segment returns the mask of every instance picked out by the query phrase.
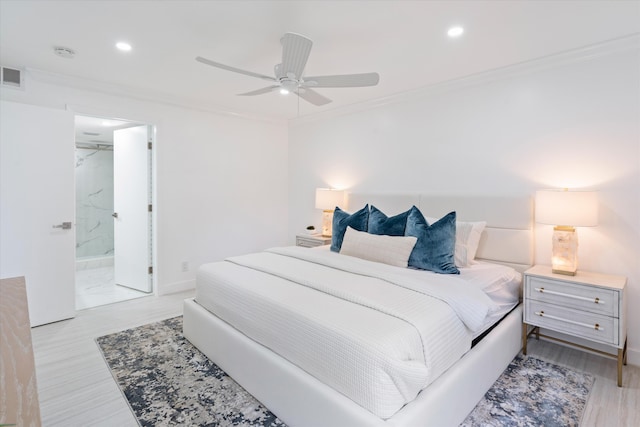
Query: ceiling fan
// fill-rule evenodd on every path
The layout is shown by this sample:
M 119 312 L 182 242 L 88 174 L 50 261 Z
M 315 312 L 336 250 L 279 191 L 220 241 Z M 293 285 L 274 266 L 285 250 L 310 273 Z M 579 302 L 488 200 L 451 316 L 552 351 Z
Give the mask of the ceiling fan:
M 281 40 L 282 48 L 282 62 L 274 67 L 274 77 L 236 68 L 209 60 L 199 56 L 195 58 L 198 62 L 230 71 L 255 77 L 272 82 L 272 85 L 264 88 L 240 94 L 240 96 L 253 96 L 268 93 L 277 90 L 284 94 L 294 92 L 301 98 L 317 106 L 328 104 L 332 101 L 311 88 L 335 88 L 376 86 L 379 81 L 379 74 L 373 73 L 320 76 L 302 76 L 310 53 L 313 42 L 306 37 L 293 33 L 285 33 Z

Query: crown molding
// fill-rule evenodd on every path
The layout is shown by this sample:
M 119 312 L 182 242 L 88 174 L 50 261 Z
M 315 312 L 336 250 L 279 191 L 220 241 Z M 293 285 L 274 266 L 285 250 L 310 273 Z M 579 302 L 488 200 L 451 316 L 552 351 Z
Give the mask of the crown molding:
M 39 82 L 95 92 L 113 96 L 120 96 L 141 101 L 149 102 L 226 116 L 231 117 L 274 124 L 287 124 L 286 118 L 272 117 L 263 115 L 249 114 L 224 108 L 185 97 L 178 97 L 121 85 L 103 82 L 90 79 L 45 71 L 28 67 L 26 70 L 31 78 Z
M 293 127 L 321 120 L 337 117 L 418 99 L 462 88 L 490 83 L 495 81 L 538 72 L 545 70 L 582 62 L 590 61 L 618 53 L 635 50 L 640 51 L 640 33 L 635 33 L 627 36 L 561 52 L 551 55 L 517 63 L 454 79 L 383 97 L 319 112 L 311 113 L 295 118 L 289 119 L 289 126 Z

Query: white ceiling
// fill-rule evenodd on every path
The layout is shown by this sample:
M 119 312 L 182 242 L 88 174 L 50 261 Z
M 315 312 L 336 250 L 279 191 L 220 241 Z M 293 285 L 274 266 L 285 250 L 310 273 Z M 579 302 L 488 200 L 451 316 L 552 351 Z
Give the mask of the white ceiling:
M 116 85 L 134 95 L 204 108 L 278 119 L 293 118 L 364 101 L 381 98 L 445 81 L 626 36 L 640 32 L 640 1 L 601 1 L 300 1 L 124 1 L 0 0 L 0 63 L 5 66 L 24 67 Z M 254 97 L 240 97 L 236 94 L 267 86 L 263 80 L 206 66 L 193 60 L 198 56 L 262 74 L 273 75 L 273 66 L 280 61 L 281 49 L 279 40 L 285 32 L 295 32 L 309 37 L 314 43 L 306 69 L 306 75 L 346 74 L 376 71 L 380 74 L 380 85 L 366 88 L 316 89 L 334 101 L 326 106 L 318 107 L 276 92 Z M 53 54 L 53 46 L 69 47 L 77 52 L 75 59 L 65 59 Z M 449 39 L 445 31 L 454 24 L 465 27 L 465 34 L 459 39 Z M 117 51 L 113 45 L 122 39 L 131 43 L 134 49 L 128 53 Z

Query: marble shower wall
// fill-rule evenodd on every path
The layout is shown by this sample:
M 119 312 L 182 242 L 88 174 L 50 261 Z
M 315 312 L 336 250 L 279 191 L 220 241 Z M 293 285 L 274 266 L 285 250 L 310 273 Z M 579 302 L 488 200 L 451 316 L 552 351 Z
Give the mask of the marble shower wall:
M 76 148 L 76 258 L 112 256 L 114 251 L 113 203 L 113 151 L 80 148 Z

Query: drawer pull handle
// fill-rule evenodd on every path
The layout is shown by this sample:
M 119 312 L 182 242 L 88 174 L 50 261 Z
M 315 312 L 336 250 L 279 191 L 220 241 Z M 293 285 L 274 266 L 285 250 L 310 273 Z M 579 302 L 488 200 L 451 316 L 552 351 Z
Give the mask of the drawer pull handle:
M 598 331 L 604 331 L 604 328 L 598 324 L 593 325 L 575 321 L 554 316 L 550 315 L 544 313 L 544 311 L 539 311 L 534 313 L 540 317 L 544 317 L 564 322 L 580 326 L 588 328 L 593 328 Z
M 584 301 L 592 302 L 596 304 L 604 304 L 605 302 L 597 297 L 594 298 L 590 297 L 584 297 L 576 295 L 559 292 L 547 290 L 543 287 L 539 288 L 535 288 L 536 292 L 545 293 L 553 295 L 563 296 L 564 297 L 576 299 Z

